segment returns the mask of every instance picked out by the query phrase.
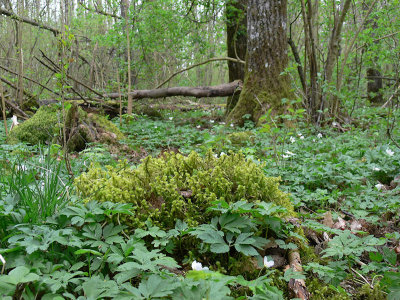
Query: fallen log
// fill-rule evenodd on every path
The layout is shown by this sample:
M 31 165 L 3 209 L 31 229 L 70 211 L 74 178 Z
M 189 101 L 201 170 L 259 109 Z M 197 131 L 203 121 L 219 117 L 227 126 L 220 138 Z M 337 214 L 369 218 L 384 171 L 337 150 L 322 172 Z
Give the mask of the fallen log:
M 175 87 L 158 89 L 146 90 L 136 90 L 130 93 L 133 99 L 154 98 L 161 98 L 175 96 L 184 96 L 200 98 L 205 97 L 222 97 L 229 96 L 240 91 L 242 87 L 242 80 L 236 80 L 230 83 L 214 86 L 192 87 Z M 127 97 L 127 94 L 113 93 L 108 94 L 103 95 L 105 98 L 116 99 L 120 97 Z

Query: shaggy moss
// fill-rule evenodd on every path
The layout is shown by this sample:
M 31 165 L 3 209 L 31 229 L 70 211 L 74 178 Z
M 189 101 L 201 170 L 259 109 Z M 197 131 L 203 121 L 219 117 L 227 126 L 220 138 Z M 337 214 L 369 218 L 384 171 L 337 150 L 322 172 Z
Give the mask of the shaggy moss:
M 41 143 L 45 143 L 52 140 L 53 136 L 59 132 L 61 126 L 58 126 L 59 120 L 61 120 L 61 115 L 58 109 L 54 106 L 42 106 L 31 118 L 20 124 L 12 130 L 10 132 L 8 139 L 9 143 L 25 142 L 33 145 Z
M 134 216 L 129 222 L 134 227 L 142 227 L 148 218 L 156 224 L 165 229 L 173 227 L 177 219 L 185 220 L 189 225 L 193 226 L 209 221 L 213 214 L 207 211 L 213 201 L 220 200 L 235 202 L 244 199 L 251 202 L 261 201 L 272 202 L 288 208 L 288 215 L 294 214 L 293 207 L 287 195 L 279 189 L 279 178 L 266 177 L 261 168 L 252 162 L 246 160 L 242 154 L 231 154 L 216 158 L 210 150 L 203 159 L 194 151 L 187 157 L 174 153 L 170 153 L 160 158 L 147 157 L 136 169 L 130 168 L 125 162 L 114 168 L 109 166 L 106 170 L 93 166 L 74 181 L 75 185 L 82 196 L 88 199 L 117 202 L 132 203 Z

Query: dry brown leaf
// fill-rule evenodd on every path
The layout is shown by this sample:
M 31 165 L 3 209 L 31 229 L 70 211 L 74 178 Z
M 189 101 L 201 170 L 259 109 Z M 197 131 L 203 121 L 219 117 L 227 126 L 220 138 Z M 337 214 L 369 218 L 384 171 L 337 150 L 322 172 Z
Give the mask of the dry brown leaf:
M 331 211 L 327 211 L 324 215 L 324 217 L 322 223 L 326 226 L 330 228 L 333 228 L 334 224 L 332 217 L 332 215 Z
M 338 217 L 338 221 L 333 225 L 333 228 L 338 229 L 344 230 L 346 228 L 346 224 L 345 220 L 340 217 Z

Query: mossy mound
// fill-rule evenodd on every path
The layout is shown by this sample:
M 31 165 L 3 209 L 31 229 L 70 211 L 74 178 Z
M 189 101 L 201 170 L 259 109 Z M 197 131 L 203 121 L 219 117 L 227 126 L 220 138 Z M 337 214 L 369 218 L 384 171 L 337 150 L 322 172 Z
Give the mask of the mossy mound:
M 238 146 L 245 146 L 249 144 L 254 142 L 254 133 L 253 133 L 249 131 L 243 131 L 241 132 L 235 132 L 228 135 L 228 139 L 230 140 L 233 145 Z
M 57 107 L 53 106 L 42 106 L 31 118 L 20 124 L 10 131 L 10 134 L 7 140 L 8 143 L 14 144 L 18 142 L 25 142 L 33 145 L 41 143 L 42 144 L 52 140 L 54 136 L 58 134 L 60 129 L 59 120 L 61 120 L 61 113 Z
M 84 149 L 87 143 L 94 142 L 99 142 L 112 143 L 124 137 L 120 130 L 113 124 L 103 116 L 92 114 L 88 114 L 76 105 L 71 105 L 67 110 L 65 123 L 66 129 L 67 151 L 80 151 Z M 63 129 L 62 116 L 62 112 L 61 107 L 54 105 L 42 106 L 31 118 L 20 124 L 11 131 L 7 141 L 10 143 L 25 142 L 34 145 L 39 143 L 43 144 L 51 142 L 63 144 L 62 133 Z
M 288 209 L 288 214 L 294 214 L 292 205 L 287 195 L 279 189 L 279 182 L 280 178 L 266 177 L 261 168 L 251 161 L 247 161 L 242 153 L 236 154 L 232 153 L 217 158 L 210 150 L 203 159 L 194 151 L 187 157 L 174 153 L 167 153 L 162 157 L 158 158 L 148 157 L 136 168 L 132 168 L 124 162 L 115 167 L 107 166 L 106 170 L 93 166 L 74 181 L 77 188 L 77 190 L 84 198 L 101 201 L 132 203 L 134 216 L 127 223 L 133 227 L 143 227 L 145 222 L 148 218 L 155 224 L 165 229 L 172 228 L 175 224 L 176 220 L 181 219 L 193 226 L 207 222 L 211 219 L 213 213 L 206 211 L 215 200 L 223 200 L 227 202 L 235 202 L 241 200 L 252 202 L 260 201 L 273 202 Z

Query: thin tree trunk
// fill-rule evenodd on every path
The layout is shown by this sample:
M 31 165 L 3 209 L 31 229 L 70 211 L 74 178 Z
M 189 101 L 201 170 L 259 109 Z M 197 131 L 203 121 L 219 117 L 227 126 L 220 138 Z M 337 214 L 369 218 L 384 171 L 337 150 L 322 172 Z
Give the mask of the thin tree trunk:
M 8 129 L 6 115 L 6 107 L 3 88 L 3 84 L 1 82 L 0 85 L 0 95 L 2 103 L 2 112 L 4 124 L 6 136 L 8 136 Z
M 227 47 L 228 57 L 244 60 L 246 55 L 247 47 L 247 0 L 231 0 L 227 2 L 226 7 L 227 39 Z M 243 81 L 245 73 L 244 64 L 238 63 L 239 62 L 228 61 L 229 77 L 229 82 L 239 79 Z M 226 111 L 226 116 L 235 107 L 239 99 L 239 94 L 235 94 L 232 96 L 227 98 Z
M 17 27 L 18 29 L 18 38 L 17 36 L 18 42 L 18 72 L 17 97 L 20 107 L 22 107 L 23 101 L 23 68 L 24 62 L 23 58 L 22 41 L 22 37 L 23 25 L 21 21 L 17 21 L 18 23 Z M 22 16 L 24 9 L 24 1 L 18 1 L 18 14 Z

